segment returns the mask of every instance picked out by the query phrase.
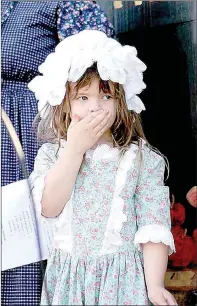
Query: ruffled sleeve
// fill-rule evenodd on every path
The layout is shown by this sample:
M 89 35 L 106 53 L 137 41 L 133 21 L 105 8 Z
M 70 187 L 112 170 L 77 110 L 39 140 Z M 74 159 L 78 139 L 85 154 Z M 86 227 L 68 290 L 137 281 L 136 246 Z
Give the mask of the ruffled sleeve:
M 31 187 L 32 194 L 34 201 L 35 206 L 38 217 L 42 217 L 41 214 L 41 202 L 44 189 L 45 185 L 45 176 L 46 178 L 48 172 L 54 165 L 56 161 L 57 160 L 56 155 L 58 151 L 58 145 L 53 144 L 49 143 L 45 143 L 47 144 L 43 144 L 39 150 L 35 160 L 34 166 L 34 170 L 31 174 L 29 178 L 29 180 Z
M 66 204 L 60 215 L 54 218 L 50 218 L 42 216 L 41 211 L 41 202 L 43 193 L 45 186 L 45 179 L 49 171 L 55 164 L 57 160 L 63 153 L 64 148 L 66 144 L 65 140 L 60 141 L 60 146 L 57 144 L 47 143 L 43 145 L 38 152 L 35 161 L 34 166 L 34 170 L 30 176 L 29 179 L 37 217 L 39 225 L 45 229 L 49 228 L 49 232 L 51 233 L 51 237 L 52 245 L 56 247 L 61 247 L 70 252 L 72 248 L 71 230 L 72 210 L 72 195 L 70 200 Z
M 169 193 L 169 188 L 166 186 L 164 186 L 164 180 L 165 162 L 163 158 L 157 154 L 146 147 L 144 147 L 143 152 L 142 166 L 135 194 L 135 204 L 136 208 L 137 222 L 138 230 L 135 236 L 134 242 L 138 249 L 141 250 L 140 244 L 149 242 L 158 243 L 163 243 L 169 247 L 169 254 L 175 251 L 174 242 L 173 237 L 171 233 L 170 204 Z
M 79 33 L 80 31 L 89 29 L 94 30 L 99 30 L 104 32 L 109 37 L 114 37 L 115 35 L 114 30 L 112 25 L 109 21 L 107 17 L 98 4 L 94 3 L 94 1 L 63 1 L 59 3 L 58 16 L 57 23 L 58 37 L 60 41 L 69 36 Z

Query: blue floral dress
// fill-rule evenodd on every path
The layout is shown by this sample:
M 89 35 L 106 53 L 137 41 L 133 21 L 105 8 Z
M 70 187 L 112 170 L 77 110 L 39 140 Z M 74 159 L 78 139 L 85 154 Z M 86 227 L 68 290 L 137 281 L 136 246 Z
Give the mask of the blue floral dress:
M 102 11 L 99 6 L 92 1 L 19 1 L 14 1 L 2 0 L 2 35 L 1 39 L 2 45 L 2 90 L 1 95 L 3 108 L 11 120 L 18 135 L 24 151 L 26 160 L 26 164 L 29 174 L 33 169 L 34 160 L 38 149 L 35 133 L 32 128 L 32 124 L 37 112 L 37 102 L 33 93 L 28 90 L 27 83 L 38 74 L 38 67 L 54 49 L 58 42 L 68 36 L 85 29 L 95 29 L 103 31 L 109 36 L 114 36 L 113 28 Z M 41 289 L 41 279 L 40 264 L 36 263 L 27 266 L 14 269 L 2 273 L 2 305 L 9 305 L 14 304 L 19 305 L 39 305 Z M 18 159 L 6 129 L 2 123 L 1 142 L 2 140 L 1 153 L 1 167 L 2 186 L 24 178 L 19 164 Z
M 30 177 L 33 190 L 33 194 L 39 216 L 41 222 L 50 222 L 53 227 L 58 229 L 54 233 L 54 239 L 47 266 L 42 294 L 41 305 L 149 305 L 145 282 L 141 249 L 141 243 L 146 243 L 150 241 L 154 243 L 163 243 L 169 246 L 169 254 L 175 249 L 172 235 L 170 231 L 170 212 L 169 189 L 163 183 L 165 163 L 162 157 L 152 151 L 144 144 L 142 150 L 142 161 L 140 166 L 138 157 L 139 149 L 137 144 L 132 144 L 124 156 L 120 157 L 118 149 L 102 145 L 87 152 L 77 177 L 75 186 L 70 200 L 59 217 L 52 219 L 42 217 L 40 204 L 44 187 L 45 177 L 60 155 L 66 144 L 63 140 L 59 151 L 58 145 L 49 143 L 42 146 L 36 158 L 34 170 Z

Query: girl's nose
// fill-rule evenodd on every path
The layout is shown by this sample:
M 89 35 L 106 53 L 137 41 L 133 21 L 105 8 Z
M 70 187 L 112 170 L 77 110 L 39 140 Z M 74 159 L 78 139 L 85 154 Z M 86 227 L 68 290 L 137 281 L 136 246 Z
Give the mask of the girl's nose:
M 96 100 L 98 101 L 91 101 L 91 104 L 89 108 L 89 112 L 94 112 L 102 109 L 100 103 L 100 101 Z

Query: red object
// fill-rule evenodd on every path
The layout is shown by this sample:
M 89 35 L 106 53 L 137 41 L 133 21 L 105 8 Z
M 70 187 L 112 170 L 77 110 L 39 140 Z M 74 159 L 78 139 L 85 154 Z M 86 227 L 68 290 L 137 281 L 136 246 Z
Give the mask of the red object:
M 176 225 L 172 227 L 171 231 L 174 238 L 175 240 L 178 236 L 179 237 L 183 238 L 185 236 L 185 232 L 184 229 L 183 229 L 178 225 Z
M 195 265 L 197 265 L 197 253 L 196 249 L 197 251 L 197 246 L 195 242 L 194 241 L 195 247 L 195 249 L 193 253 L 192 259 L 192 263 Z
M 196 228 L 193 232 L 193 238 L 196 243 L 197 241 L 197 230 Z
M 193 236 L 192 238 L 186 235 L 188 229 L 182 229 L 181 226 L 185 220 L 185 210 L 184 206 L 180 203 L 176 203 L 174 195 L 172 195 L 171 208 L 170 210 L 172 226 L 172 234 L 174 238 L 176 253 L 173 253 L 169 258 L 172 267 L 181 268 L 179 267 L 185 268 L 191 263 L 197 265 L 197 228 L 193 232 Z M 187 199 L 190 204 L 195 207 L 196 203 L 196 187 L 194 187 L 187 193 Z
M 174 203 L 174 204 L 170 211 L 172 224 L 175 225 L 179 225 L 183 224 L 183 223 L 185 219 L 185 210 L 184 206 L 180 203 Z
M 186 267 L 187 266 L 193 261 L 194 254 L 196 253 L 195 243 L 194 242 L 192 238 L 186 235 L 183 239 L 184 248 L 183 251 L 182 262 L 182 266 Z
M 183 242 L 181 237 L 177 237 L 176 240 L 174 236 L 174 240 L 176 252 L 169 256 L 169 261 L 170 261 L 172 266 L 175 267 L 181 267 L 182 265 L 182 256 L 183 246 Z
M 175 245 L 176 253 L 173 253 L 169 258 L 170 262 L 171 260 L 171 265 L 174 267 L 180 267 L 182 266 L 182 262 L 183 244 L 183 238 L 185 234 L 185 231 L 179 226 L 181 225 L 174 225 L 171 230 L 174 240 Z
M 195 248 L 192 259 L 192 263 L 196 265 L 197 263 L 197 230 L 196 228 L 193 232 L 193 239 Z
M 176 253 L 173 253 L 169 258 L 173 267 L 187 267 L 190 263 L 194 263 L 194 265 L 197 261 L 196 246 L 193 239 L 187 235 L 183 237 L 182 238 L 180 234 L 177 234 L 179 235 L 174 237 L 175 241 L 175 243 Z

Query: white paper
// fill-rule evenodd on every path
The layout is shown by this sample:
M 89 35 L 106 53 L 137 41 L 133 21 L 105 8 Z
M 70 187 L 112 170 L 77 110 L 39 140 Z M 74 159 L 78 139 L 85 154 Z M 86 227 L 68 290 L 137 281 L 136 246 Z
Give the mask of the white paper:
M 51 248 L 53 236 L 53 232 L 52 228 L 48 222 L 44 220 L 41 222 L 38 218 L 36 223 L 31 199 L 26 179 L 12 184 L 2 187 L 2 271 L 13 268 L 47 259 L 50 248 Z M 39 239 L 41 248 L 39 253 L 38 235 L 39 231 Z

